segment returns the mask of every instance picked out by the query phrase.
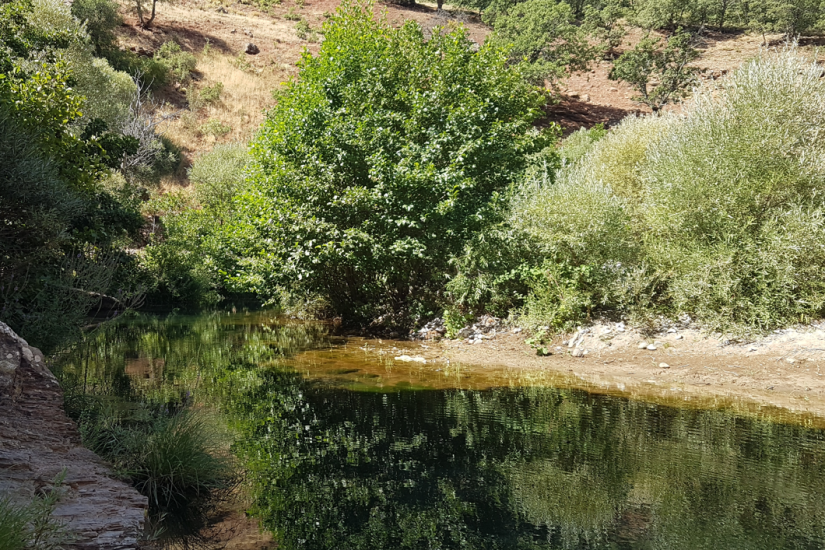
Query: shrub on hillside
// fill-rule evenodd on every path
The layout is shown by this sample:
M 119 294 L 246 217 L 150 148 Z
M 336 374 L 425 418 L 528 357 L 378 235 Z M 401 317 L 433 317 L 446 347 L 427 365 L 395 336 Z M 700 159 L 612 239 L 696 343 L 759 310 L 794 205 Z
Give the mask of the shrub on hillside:
M 246 169 L 251 159 L 247 145 L 240 143 L 230 143 L 215 146 L 213 150 L 198 158 L 190 170 L 188 175 L 195 191 L 196 197 L 203 206 L 211 210 L 220 210 L 227 207 L 243 186 L 245 179 Z
M 542 87 L 546 80 L 553 84 L 571 72 L 585 70 L 589 64 L 599 56 L 600 49 L 590 44 L 584 28 L 576 24 L 571 7 L 566 3 L 553 0 L 529 0 L 508 7 L 506 11 L 496 14 L 492 20 L 495 31 L 490 40 L 510 47 L 510 58 L 513 63 L 522 63 L 525 77 Z
M 86 29 L 95 48 L 98 53 L 113 46 L 115 42 L 114 29 L 121 24 L 122 20 L 118 12 L 118 4 L 112 0 L 74 0 L 71 5 L 71 13 L 80 21 L 85 23 Z
M 176 82 L 182 83 L 188 81 L 197 64 L 195 56 L 189 52 L 184 51 L 178 43 L 170 40 L 163 43 L 159 49 L 155 53 L 154 58 L 157 62 L 163 65 Z
M 524 83 L 517 68 L 508 67 L 506 51 L 488 44 L 476 52 L 463 29 L 435 34 L 427 41 L 417 23 L 410 22 L 397 29 L 373 20 L 369 7 L 345 2 L 324 27 L 325 40 L 317 57 L 304 55 L 299 79 L 287 86 L 263 127 L 252 151 L 251 189 L 237 199 L 237 216 L 221 228 L 230 247 L 224 255 L 235 263 L 225 268 L 229 285 L 275 298 L 283 288 L 320 296 L 349 322 L 368 322 L 379 318 L 385 325 L 404 324 L 418 316 L 434 314 L 450 260 L 478 230 L 493 222 L 503 193 L 524 168 L 527 156 L 548 146 L 553 135 L 536 132 L 530 127 L 546 97 Z

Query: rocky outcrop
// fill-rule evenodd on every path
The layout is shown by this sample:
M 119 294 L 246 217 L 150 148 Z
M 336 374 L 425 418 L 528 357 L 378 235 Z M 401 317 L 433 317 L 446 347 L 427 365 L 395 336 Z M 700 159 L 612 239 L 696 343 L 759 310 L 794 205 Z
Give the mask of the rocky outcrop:
M 75 539 L 67 548 L 90 549 L 124 549 L 137 548 L 147 509 L 147 499 L 127 484 L 113 478 L 107 465 L 93 453 L 82 446 L 77 427 L 64 413 L 62 392 L 55 378 L 48 369 L 42 352 L 29 345 L 6 325 L 0 321 L 0 495 L 7 495 L 22 503 L 28 502 L 65 469 L 64 494 L 52 515 L 68 527 Z

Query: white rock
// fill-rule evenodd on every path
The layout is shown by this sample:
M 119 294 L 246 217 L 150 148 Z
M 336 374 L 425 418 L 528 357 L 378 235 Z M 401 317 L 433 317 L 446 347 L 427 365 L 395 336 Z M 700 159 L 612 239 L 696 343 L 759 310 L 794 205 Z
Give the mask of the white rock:
M 394 358 L 397 361 L 408 362 L 427 363 L 426 359 L 420 356 L 414 356 L 414 357 L 407 355 L 402 355 Z
M 787 360 L 786 361 L 791 364 L 795 363 L 796 361 L 792 358 L 787 358 Z
M 645 349 L 649 346 L 648 345 L 646 342 L 642 341 L 637 345 L 638 349 Z
M 665 368 L 666 369 L 671 367 L 666 363 L 662 362 L 663 363 L 659 363 L 659 367 L 661 368 Z
M 520 333 L 522 332 L 522 328 L 514 328 L 512 332 L 516 334 Z
M 575 348 L 572 352 L 572 356 L 575 357 L 582 357 L 585 355 L 585 351 L 583 349 L 579 348 Z
M 750 352 L 754 352 L 757 351 L 757 348 L 755 347 L 751 347 L 747 350 Z
M 678 341 L 679 340 L 683 339 L 683 335 L 680 334 L 675 337 Z
M 653 345 L 655 344 L 651 344 L 647 346 L 646 347 L 647 350 L 653 351 L 657 350 L 657 346 Z
M 677 332 L 676 329 L 672 328 L 671 328 L 667 330 L 667 333 L 672 334 Z

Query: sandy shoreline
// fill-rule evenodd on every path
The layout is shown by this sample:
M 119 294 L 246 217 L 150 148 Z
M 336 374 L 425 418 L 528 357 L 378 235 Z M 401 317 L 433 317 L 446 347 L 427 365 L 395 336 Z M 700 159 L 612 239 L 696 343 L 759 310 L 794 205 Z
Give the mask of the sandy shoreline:
M 726 407 L 776 417 L 783 416 L 783 410 L 807 424 L 825 427 L 825 331 L 819 328 L 785 330 L 754 342 L 739 344 L 707 336 L 696 330 L 681 330 L 646 338 L 634 331 L 609 334 L 604 326 L 595 326 L 576 345 L 587 353 L 581 357 L 573 357 L 569 344 L 574 335 L 559 335 L 546 345 L 553 355 L 541 357 L 527 344 L 522 334 L 504 333 L 474 344 L 461 340 L 445 340 L 430 344 L 429 355 L 436 350 L 453 364 L 470 365 L 484 368 L 505 367 L 566 377 L 570 385 L 593 391 L 674 404 L 695 402 L 695 406 Z M 639 349 L 643 341 L 656 349 Z

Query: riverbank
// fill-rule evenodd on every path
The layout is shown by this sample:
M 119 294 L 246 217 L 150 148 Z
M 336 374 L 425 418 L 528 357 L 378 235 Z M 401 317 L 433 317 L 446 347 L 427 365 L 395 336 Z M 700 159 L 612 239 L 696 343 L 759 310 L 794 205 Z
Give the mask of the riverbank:
M 77 427 L 64 412 L 62 391 L 46 364 L 46 360 L 39 350 L 30 346 L 0 321 L 0 501 L 9 497 L 13 509 L 22 509 L 54 490 L 60 494 L 53 507 L 39 518 L 54 525 L 52 540 L 41 541 L 44 546 L 53 543 L 67 549 L 124 550 L 138 548 L 144 525 L 147 499 L 126 483 L 114 478 L 111 468 L 92 452 L 82 446 Z
M 716 400 L 721 407 L 734 404 L 744 408 L 777 407 L 795 413 L 817 417 L 815 424 L 825 426 L 825 330 L 820 326 L 782 330 L 754 341 L 734 342 L 721 335 L 708 335 L 694 328 L 669 328 L 657 334 L 647 335 L 615 323 L 593 325 L 585 332 L 557 336 L 545 344 L 551 355 L 539 357 L 522 334 L 510 331 L 473 343 L 463 340 L 444 340 L 435 344 L 435 348 L 449 362 L 489 368 L 505 365 L 529 371 L 544 371 L 578 379 L 582 387 L 591 391 L 605 391 L 635 398 L 671 401 Z
M 730 409 L 738 414 L 825 428 L 825 330 L 818 325 L 784 330 L 749 342 L 735 342 L 722 335 L 706 334 L 693 327 L 666 327 L 658 333 L 643 333 L 618 323 L 599 323 L 579 333 L 557 335 L 541 344 L 551 355 L 539 356 L 523 331 L 515 332 L 513 328 L 492 330 L 478 337 L 456 340 L 403 341 L 350 337 L 334 341 L 332 347 L 303 352 L 286 363 L 312 378 L 375 389 L 397 387 L 482 389 L 499 386 L 546 385 L 571 388 L 682 407 Z

